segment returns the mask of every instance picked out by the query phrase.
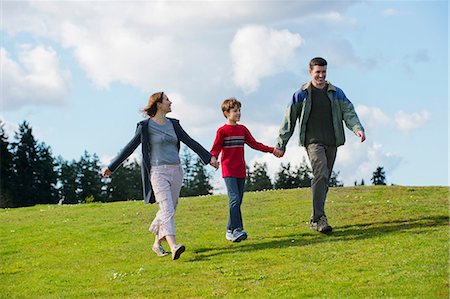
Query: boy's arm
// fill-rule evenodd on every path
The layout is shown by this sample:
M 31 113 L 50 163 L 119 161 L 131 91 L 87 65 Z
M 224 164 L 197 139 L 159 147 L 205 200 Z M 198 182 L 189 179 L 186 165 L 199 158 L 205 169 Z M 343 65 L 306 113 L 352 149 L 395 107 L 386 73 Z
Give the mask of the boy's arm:
M 255 140 L 255 139 L 251 134 L 249 130 L 244 126 L 245 130 L 245 143 L 255 150 L 258 150 L 264 152 L 268 152 L 272 153 L 274 151 L 274 147 L 270 147 L 259 142 Z
M 223 137 L 219 128 L 216 133 L 216 137 L 213 144 L 212 148 L 210 152 L 212 155 L 216 157 L 216 159 L 217 159 L 222 149 L 223 141 Z
M 296 122 L 301 112 L 298 105 L 302 104 L 295 100 L 296 95 L 294 94 L 292 102 L 288 107 L 286 111 L 285 115 L 279 130 L 279 134 L 277 140 L 276 148 L 284 152 L 286 150 L 286 146 L 294 131 L 296 124 Z

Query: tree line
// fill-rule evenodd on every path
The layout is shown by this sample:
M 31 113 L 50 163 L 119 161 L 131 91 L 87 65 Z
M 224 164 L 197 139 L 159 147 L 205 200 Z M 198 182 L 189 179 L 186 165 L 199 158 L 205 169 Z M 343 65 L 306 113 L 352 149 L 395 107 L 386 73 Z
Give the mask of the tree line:
M 138 162 L 134 160 L 127 160 L 108 178 L 103 178 L 101 174 L 101 164 L 97 155 L 86 152 L 77 160 L 66 161 L 60 156 L 54 158 L 51 148 L 43 142 L 39 142 L 33 135 L 32 127 L 25 121 L 20 124 L 14 135 L 14 139 L 11 143 L 4 129 L 4 123 L 0 121 L 0 208 L 21 207 L 39 204 L 73 204 L 95 202 L 109 202 L 129 200 L 142 200 L 141 168 Z M 312 171 L 304 158 L 298 167 L 292 167 L 290 163 L 282 163 L 273 183 L 268 175 L 267 164 L 255 162 L 252 168 L 247 166 L 246 191 L 253 191 L 273 189 L 286 189 L 311 186 Z M 181 161 L 184 173 L 182 189 L 180 195 L 184 197 L 212 194 L 213 188 L 210 182 L 212 175 L 206 168 L 201 159 L 193 155 L 187 147 L 183 147 L 181 155 Z M 329 186 L 334 187 L 342 187 L 343 183 L 338 180 L 339 172 L 333 172 L 330 179 Z M 372 179 L 374 184 L 385 184 L 385 176 L 382 167 L 377 170 L 376 180 Z

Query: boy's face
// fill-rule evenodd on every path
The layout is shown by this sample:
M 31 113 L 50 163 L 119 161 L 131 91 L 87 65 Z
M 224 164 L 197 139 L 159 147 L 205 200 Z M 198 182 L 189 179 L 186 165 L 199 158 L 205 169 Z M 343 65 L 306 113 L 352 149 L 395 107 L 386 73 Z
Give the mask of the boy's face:
M 313 85 L 316 87 L 320 88 L 324 87 L 326 83 L 325 78 L 326 80 L 326 76 L 327 66 L 322 66 L 314 65 L 312 70 L 311 68 L 309 71 L 309 72 L 311 76 Z
M 232 108 L 228 111 L 225 111 L 225 116 L 226 116 L 228 121 L 234 123 L 238 122 L 240 120 L 241 112 L 240 108 L 236 107 Z

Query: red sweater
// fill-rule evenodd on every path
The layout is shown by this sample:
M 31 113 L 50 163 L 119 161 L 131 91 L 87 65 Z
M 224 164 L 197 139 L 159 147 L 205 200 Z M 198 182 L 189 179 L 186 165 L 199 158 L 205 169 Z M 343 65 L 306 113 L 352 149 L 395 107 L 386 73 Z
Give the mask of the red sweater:
M 217 132 L 215 140 L 210 153 L 217 158 L 221 152 L 221 157 L 222 177 L 229 177 L 246 178 L 246 167 L 244 157 L 244 144 L 248 145 L 252 148 L 264 152 L 273 152 L 274 148 L 265 145 L 256 141 L 247 128 L 243 125 L 238 124 L 234 125 L 225 124 L 217 130 Z

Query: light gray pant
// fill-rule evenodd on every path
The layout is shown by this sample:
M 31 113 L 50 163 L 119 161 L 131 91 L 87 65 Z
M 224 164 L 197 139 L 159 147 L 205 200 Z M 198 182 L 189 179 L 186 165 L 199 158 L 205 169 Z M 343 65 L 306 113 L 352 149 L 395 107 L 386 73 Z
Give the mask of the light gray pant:
M 172 235 L 175 236 L 174 217 L 177 206 L 183 179 L 183 173 L 181 165 L 177 164 L 178 165 L 169 165 L 151 166 L 151 182 L 156 202 L 159 207 L 159 209 L 149 229 L 153 234 L 157 235 L 160 240 L 166 236 Z
M 313 210 L 311 218 L 313 222 L 317 222 L 322 216 L 325 216 L 325 203 L 328 190 L 328 185 L 334 163 L 336 158 L 337 148 L 336 146 L 329 146 L 321 144 L 309 144 L 306 148 L 309 159 L 311 164 L 313 175 L 314 176 L 311 183 L 312 199 L 312 206 Z

